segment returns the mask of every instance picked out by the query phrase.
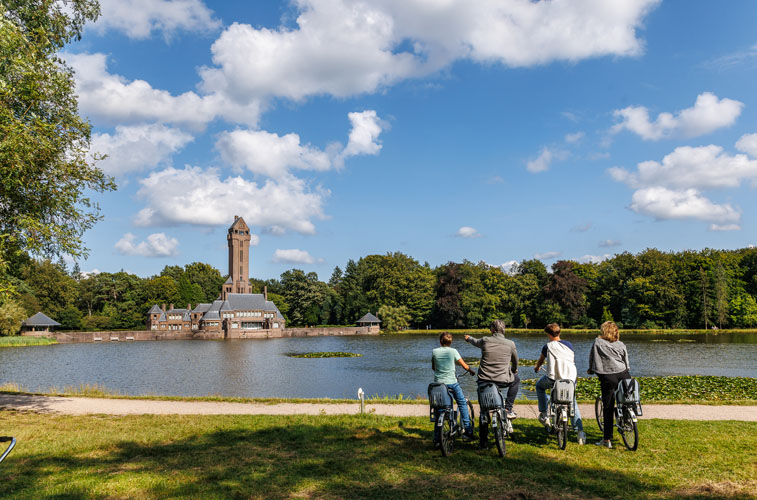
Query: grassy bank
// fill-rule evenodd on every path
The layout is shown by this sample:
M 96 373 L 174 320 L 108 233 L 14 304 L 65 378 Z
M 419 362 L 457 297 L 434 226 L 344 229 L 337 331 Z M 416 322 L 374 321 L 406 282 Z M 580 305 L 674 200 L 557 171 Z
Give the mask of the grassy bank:
M 47 337 L 16 336 L 0 336 L 0 348 L 5 347 L 18 347 L 44 345 L 57 344 L 57 340 L 53 338 Z
M 757 333 L 757 329 L 723 329 L 719 330 L 697 329 L 620 329 L 621 338 L 626 335 L 639 336 L 680 335 L 714 335 L 740 333 Z M 420 330 L 404 330 L 396 332 L 387 332 L 382 330 L 382 334 L 402 334 L 435 335 L 448 331 L 454 335 L 481 335 L 490 333 L 488 329 L 434 329 L 428 330 L 422 329 Z M 506 335 L 514 334 L 517 335 L 544 335 L 543 329 L 507 328 Z M 571 329 L 567 328 L 561 330 L 564 335 L 599 335 L 599 329 Z
M 754 450 L 757 446 L 757 424 L 737 422 L 644 421 L 641 425 L 641 440 L 638 452 L 571 444 L 562 452 L 534 421 L 516 421 L 515 441 L 508 444 L 508 456 L 501 461 L 493 450 L 477 451 L 472 444 L 460 444 L 451 458 L 445 459 L 431 449 L 431 424 L 424 418 L 393 418 L 370 415 L 330 417 L 324 416 L 58 416 L 0 412 L 0 428 L 19 439 L 16 449 L 0 467 L 0 497 L 19 499 L 60 498 L 192 498 L 215 499 L 240 498 L 436 498 L 445 499 L 472 498 L 554 499 L 561 498 L 753 498 L 757 493 Z M 598 428 L 588 426 L 589 439 L 600 439 Z

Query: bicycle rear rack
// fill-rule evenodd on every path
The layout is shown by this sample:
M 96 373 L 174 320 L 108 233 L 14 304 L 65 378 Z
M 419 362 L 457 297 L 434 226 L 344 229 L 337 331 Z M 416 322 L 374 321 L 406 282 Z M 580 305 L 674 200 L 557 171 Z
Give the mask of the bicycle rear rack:
M 10 443 L 5 451 L 0 456 L 0 462 L 2 462 L 12 450 L 15 446 L 17 440 L 13 437 L 4 437 L 0 436 L 0 443 L 5 442 L 10 442 Z

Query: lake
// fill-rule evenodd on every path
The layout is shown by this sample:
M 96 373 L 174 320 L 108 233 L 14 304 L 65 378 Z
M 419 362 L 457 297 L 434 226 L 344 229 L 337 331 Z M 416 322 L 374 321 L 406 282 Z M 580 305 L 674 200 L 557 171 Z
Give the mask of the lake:
M 369 395 L 386 395 L 425 396 L 427 386 L 433 376 L 430 366 L 431 349 L 438 346 L 438 337 L 422 335 L 364 336 L 292 338 L 257 340 L 124 342 L 58 345 L 0 349 L 0 384 L 14 382 L 28 390 L 45 392 L 52 388 L 78 387 L 83 384 L 96 384 L 124 394 L 137 395 L 149 394 L 187 396 L 217 395 L 243 397 L 355 398 L 359 386 Z M 738 334 L 654 336 L 622 339 L 629 349 L 632 376 L 674 375 L 712 375 L 757 377 L 757 334 Z M 537 359 L 546 337 L 535 335 L 512 335 L 521 358 Z M 588 355 L 594 336 L 571 335 L 564 337 L 574 344 L 579 375 L 584 374 L 588 366 Z M 314 351 L 341 351 L 361 353 L 363 357 L 313 359 L 288 357 L 287 353 L 301 353 Z M 476 357 L 481 352 L 456 335 L 453 345 L 465 357 Z M 471 376 L 460 377 L 466 394 L 475 394 L 475 383 Z M 520 372 L 523 379 L 536 377 L 532 367 L 521 367 Z

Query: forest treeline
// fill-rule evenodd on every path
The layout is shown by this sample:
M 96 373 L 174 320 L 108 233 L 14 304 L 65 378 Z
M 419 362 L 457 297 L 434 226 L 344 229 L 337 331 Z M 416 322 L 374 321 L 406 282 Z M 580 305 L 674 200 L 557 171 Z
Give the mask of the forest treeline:
M 253 292 L 262 292 L 264 286 L 291 326 L 352 324 L 367 311 L 379 315 L 386 327 L 483 328 L 496 318 L 503 318 L 509 326 L 537 328 L 554 321 L 564 326 L 593 328 L 609 318 L 628 328 L 661 328 L 754 327 L 757 323 L 757 248 L 736 249 L 669 252 L 648 249 L 638 254 L 622 253 L 599 263 L 580 263 L 564 259 L 547 268 L 540 260 L 524 260 L 506 273 L 503 268 L 466 261 L 432 267 L 399 252 L 383 255 L 370 255 L 335 268 L 327 282 L 314 273 L 291 268 L 277 279 L 251 281 Z M 20 256 L 8 267 L 7 276 L 17 293 L 0 306 L 0 330 L 10 334 L 21 320 L 40 310 L 69 329 L 127 329 L 144 327 L 147 310 L 154 304 L 174 304 L 178 307 L 216 300 L 225 277 L 215 267 L 197 262 L 183 266 L 166 266 L 159 275 L 143 278 L 126 272 L 85 274 L 59 263 Z

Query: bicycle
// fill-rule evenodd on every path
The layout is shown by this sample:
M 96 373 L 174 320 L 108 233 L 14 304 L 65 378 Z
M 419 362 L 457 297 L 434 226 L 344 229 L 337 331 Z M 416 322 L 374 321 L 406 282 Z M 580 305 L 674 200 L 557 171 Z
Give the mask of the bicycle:
M 636 451 L 638 447 L 638 424 L 637 415 L 643 415 L 640 399 L 640 388 L 638 382 L 634 379 L 622 379 L 613 395 L 613 405 L 615 413 L 615 425 L 627 449 L 631 451 Z M 604 408 L 602 397 L 598 396 L 595 401 L 595 412 L 596 418 L 600 431 L 604 431 Z
M 504 406 L 504 400 L 498 386 L 494 383 L 490 382 L 486 382 L 478 385 L 477 391 L 480 410 L 480 418 L 479 434 L 483 433 L 491 423 L 492 431 L 499 455 L 502 459 L 506 453 L 506 447 L 505 438 L 513 433 L 512 421 L 506 417 Z
M 443 457 L 449 456 L 453 451 L 456 438 L 463 434 L 463 429 L 460 419 L 460 411 L 454 409 L 455 399 L 451 390 L 444 384 L 435 382 L 428 385 L 428 393 L 430 408 L 430 421 L 435 423 L 434 430 L 434 443 L 438 443 Z M 466 402 L 471 420 L 471 426 L 473 429 L 475 416 L 473 406 L 470 401 L 466 398 Z
M 574 405 L 575 381 L 568 379 L 557 379 L 551 389 L 547 411 L 547 420 L 544 425 L 548 433 L 552 434 L 556 434 L 558 447 L 562 450 L 565 450 L 568 439 L 568 432 L 574 430 L 572 422 L 574 415 Z
M 13 437 L 8 437 L 0 436 L 0 443 L 6 442 L 10 442 L 10 443 L 5 450 L 0 456 L 0 463 L 5 459 L 16 445 L 16 439 Z

